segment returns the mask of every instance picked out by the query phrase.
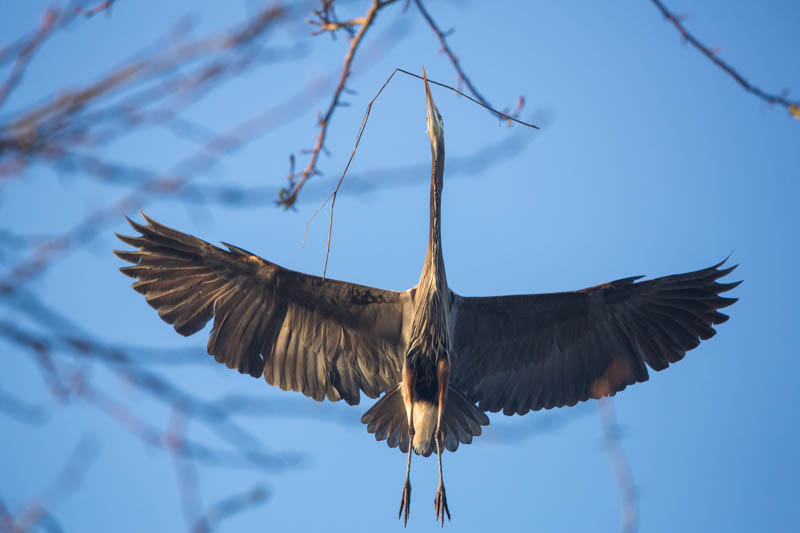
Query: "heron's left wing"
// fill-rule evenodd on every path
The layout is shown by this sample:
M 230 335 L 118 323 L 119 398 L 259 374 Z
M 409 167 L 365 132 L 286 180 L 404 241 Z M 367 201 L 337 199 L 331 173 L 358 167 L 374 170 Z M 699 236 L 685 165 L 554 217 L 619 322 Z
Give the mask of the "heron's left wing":
M 533 410 L 571 405 L 588 399 L 611 395 L 634 383 L 648 380 L 646 364 L 655 370 L 661 370 L 684 357 L 685 353 L 716 333 L 712 326 L 724 322 L 728 317 L 717 310 L 735 303 L 736 299 L 719 296 L 739 284 L 716 282 L 736 267 L 720 269 L 721 264 L 699 271 L 636 282 L 642 276 L 623 279 L 573 292 L 474 298 L 455 296 L 452 309 L 453 349 L 450 383 L 483 410 L 523 414 Z
M 264 376 L 269 384 L 301 392 L 319 401 L 326 397 L 333 402 L 344 398 L 350 405 L 360 402 L 360 390 L 373 399 L 400 382 L 404 309 L 411 304 L 411 293 L 383 290 L 304 274 L 283 268 L 232 245 L 226 250 L 162 225 L 146 217 L 147 226 L 128 220 L 141 237 L 118 235 L 121 240 L 135 247 L 134 251 L 114 251 L 119 257 L 134 264 L 120 270 L 138 281 L 132 285 L 178 333 L 188 336 L 202 329 L 210 319 L 214 319 L 207 350 L 218 362 L 254 377 Z

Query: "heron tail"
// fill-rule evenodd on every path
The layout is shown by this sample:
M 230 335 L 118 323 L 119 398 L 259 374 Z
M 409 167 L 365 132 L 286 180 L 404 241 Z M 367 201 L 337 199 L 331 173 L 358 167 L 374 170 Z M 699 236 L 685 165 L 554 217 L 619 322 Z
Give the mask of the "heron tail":
M 398 447 L 403 453 L 407 453 L 409 444 L 407 416 L 400 389 L 398 385 L 388 392 L 362 416 L 361 422 L 367 425 L 367 431 L 374 434 L 377 441 L 386 440 L 389 447 Z M 452 452 L 456 451 L 460 443 L 471 444 L 473 437 L 481 435 L 481 427 L 490 424 L 486 414 L 471 403 L 458 390 L 449 387 L 447 401 L 443 418 L 445 448 Z M 427 447 L 425 456 L 430 455 L 430 451 L 435 450 L 435 444 Z

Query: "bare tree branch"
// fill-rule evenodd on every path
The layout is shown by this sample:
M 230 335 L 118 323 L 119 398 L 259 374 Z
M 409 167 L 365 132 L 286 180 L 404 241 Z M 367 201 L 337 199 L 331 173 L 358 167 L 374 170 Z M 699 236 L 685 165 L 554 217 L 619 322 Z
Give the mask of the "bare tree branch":
M 651 0 L 667 20 L 671 22 L 681 35 L 683 39 L 699 51 L 730 76 L 748 92 L 771 104 L 777 104 L 787 108 L 791 115 L 796 118 L 800 118 L 800 100 L 791 100 L 780 94 L 774 94 L 768 93 L 755 86 L 731 66 L 719 58 L 718 54 L 710 48 L 704 45 L 686 29 L 679 18 L 666 8 L 660 0 Z
M 308 164 L 300 174 L 290 173 L 288 188 L 281 189 L 279 199 L 277 203 L 287 209 L 295 205 L 300 191 L 310 178 L 318 174 L 317 163 L 320 152 L 325 150 L 324 144 L 330 122 L 337 106 L 341 106 L 340 99 L 342 94 L 346 89 L 346 82 L 350 73 L 350 67 L 356 51 L 364 35 L 373 23 L 380 8 L 395 2 L 395 0 L 374 0 L 370 8 L 364 16 L 345 22 L 338 21 L 333 13 L 333 0 L 323 0 L 323 8 L 315 12 L 319 21 L 309 21 L 321 28 L 316 34 L 326 31 L 333 33 L 340 29 L 348 29 L 356 25 L 360 26 L 358 32 L 353 35 L 346 55 L 339 82 L 335 90 L 331 103 L 325 113 L 319 119 L 319 131 L 316 142 L 310 153 Z M 449 57 L 459 75 L 459 83 L 463 80 L 475 98 L 468 97 L 492 112 L 495 116 L 509 120 L 515 120 L 524 105 L 524 98 L 520 97 L 513 115 L 495 111 L 489 103 L 477 90 L 460 65 L 456 56 L 447 43 L 445 34 L 441 31 L 420 0 L 414 0 L 423 16 L 439 38 L 443 50 Z M 404 73 L 417 76 L 401 69 L 397 69 Z M 336 195 L 331 195 L 334 204 Z
M 351 66 L 357 50 L 362 41 L 364 36 L 373 24 L 379 11 L 384 7 L 394 2 L 396 0 L 373 0 L 371 5 L 364 17 L 357 23 L 361 26 L 352 38 L 345 57 L 339 80 L 328 108 L 318 121 L 319 131 L 316 142 L 310 154 L 308 163 L 300 176 L 290 175 L 288 188 L 281 190 L 279 199 L 277 203 L 287 209 L 293 207 L 297 200 L 298 194 L 309 178 L 318 173 L 317 164 L 319 153 L 323 150 L 329 124 L 336 108 L 340 105 L 340 99 L 346 85 L 347 80 L 350 75 Z
M 449 46 L 446 39 L 446 35 L 438 26 L 424 6 L 421 0 L 413 0 L 422 15 L 438 38 L 442 47 L 441 51 L 447 55 L 456 71 L 459 78 L 459 83 L 463 81 L 471 93 L 482 103 L 488 107 L 492 107 L 486 99 L 479 93 L 461 67 L 457 58 Z
M 424 6 L 422 0 L 414 0 L 420 12 L 440 41 L 442 53 L 443 51 L 450 60 L 458 75 L 459 87 L 462 81 L 475 98 L 486 108 L 499 118 L 508 118 L 505 114 L 494 111 L 493 107 L 478 91 L 462 68 L 457 57 L 448 44 L 446 38 L 448 34 L 442 31 Z M 516 110 L 513 116 L 517 118 L 524 104 L 524 98 L 520 96 Z
M 330 32 L 331 37 L 335 40 L 337 30 L 344 30 L 351 39 L 355 33 L 353 26 L 357 26 L 364 23 L 364 17 L 359 17 L 353 20 L 341 22 L 336 15 L 334 5 L 336 0 L 321 0 L 321 9 L 313 11 L 318 20 L 309 19 L 308 23 L 319 27 L 320 29 L 311 34 L 315 36 L 325 32 Z

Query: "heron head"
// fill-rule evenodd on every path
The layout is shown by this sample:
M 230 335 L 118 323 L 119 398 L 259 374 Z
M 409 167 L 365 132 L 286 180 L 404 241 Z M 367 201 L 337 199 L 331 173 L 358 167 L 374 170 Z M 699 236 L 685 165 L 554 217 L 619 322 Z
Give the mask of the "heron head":
M 427 132 L 431 140 L 432 145 L 439 146 L 443 144 L 443 123 L 441 115 L 434 103 L 433 99 L 424 68 L 423 66 L 423 77 L 425 86 L 427 115 L 426 119 L 427 125 Z

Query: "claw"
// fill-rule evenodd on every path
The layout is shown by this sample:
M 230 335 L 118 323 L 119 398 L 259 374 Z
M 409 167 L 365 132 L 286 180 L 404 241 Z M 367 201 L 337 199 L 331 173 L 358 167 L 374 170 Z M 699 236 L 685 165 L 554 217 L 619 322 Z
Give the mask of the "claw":
M 443 484 L 440 484 L 437 490 L 434 503 L 435 507 L 437 521 L 440 521 L 442 528 L 444 524 L 444 517 L 446 512 L 448 521 L 450 521 L 451 517 L 447 502 L 446 492 Z
M 410 511 L 411 495 L 411 485 L 409 481 L 406 481 L 404 485 L 401 500 L 400 508 L 398 514 L 398 520 L 404 514 L 403 520 L 404 522 L 404 527 L 406 527 Z

